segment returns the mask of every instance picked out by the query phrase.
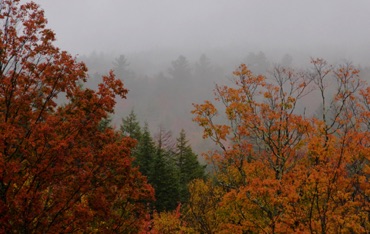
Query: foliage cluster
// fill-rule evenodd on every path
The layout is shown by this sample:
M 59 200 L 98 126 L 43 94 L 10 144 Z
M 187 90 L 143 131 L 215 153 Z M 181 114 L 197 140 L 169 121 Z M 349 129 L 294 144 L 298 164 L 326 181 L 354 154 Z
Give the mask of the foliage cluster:
M 209 161 L 214 164 L 215 171 L 214 182 L 194 181 L 190 189 L 190 223 L 200 233 L 227 233 L 229 229 L 237 233 L 366 233 L 370 231 L 369 208 L 369 162 L 370 158 L 369 143 L 370 89 L 359 76 L 359 70 L 350 63 L 346 63 L 335 66 L 327 64 L 323 59 L 312 59 L 310 71 L 299 71 L 286 67 L 275 67 L 270 76 L 254 75 L 245 65 L 241 65 L 234 73 L 233 86 L 216 86 L 215 92 L 217 105 L 209 101 L 194 105 L 195 120 L 204 130 L 204 137 L 212 139 L 221 149 L 208 154 Z M 304 110 L 299 110 L 299 106 L 312 99 L 312 95 L 320 98 L 320 107 L 316 114 L 308 117 Z
M 186 203 L 189 196 L 187 186 L 193 179 L 205 178 L 205 166 L 201 166 L 198 161 L 197 156 L 192 150 L 189 144 L 184 130 L 181 131 L 178 138 L 174 141 L 170 132 L 160 128 L 158 134 L 153 138 L 149 132 L 147 123 L 142 129 L 135 113 L 131 111 L 130 115 L 122 120 L 121 131 L 123 136 L 130 136 L 138 141 L 137 146 L 133 149 L 134 165 L 138 166 L 141 173 L 147 177 L 150 184 L 154 187 L 156 200 L 152 205 L 157 212 L 174 210 L 180 203 Z
M 0 126 L 0 232 L 38 233 L 83 232 L 115 232 L 134 233 L 138 231 L 147 211 L 147 205 L 141 201 L 154 199 L 154 190 L 138 170 L 131 165 L 132 161 L 130 153 L 135 144 L 133 140 L 127 137 L 123 138 L 112 129 L 104 126 L 102 122 L 109 114 L 113 113 L 116 95 L 124 99 L 127 92 L 120 80 L 116 79 L 113 73 L 103 77 L 97 91 L 82 88 L 80 84 L 86 81 L 87 77 L 85 64 L 78 62 L 67 53 L 54 46 L 55 34 L 47 28 L 43 12 L 34 2 L 21 5 L 19 0 L 0 2 Z M 65 97 L 65 104 L 57 105 L 57 97 Z
M 142 128 L 134 112 L 122 120 L 121 130 L 117 131 L 109 126 L 109 115 L 113 113 L 117 97 L 126 98 L 127 90 L 112 72 L 102 78 L 97 90 L 82 87 L 88 77 L 85 65 L 53 45 L 55 34 L 47 28 L 43 12 L 35 3 L 20 4 L 19 0 L 0 1 L 0 224 L 0 232 L 9 233 L 204 233 L 232 233 L 370 233 L 369 181 L 370 139 L 370 89 L 360 77 L 359 69 L 349 63 L 332 66 L 322 59 L 312 59 L 310 71 L 298 71 L 286 66 L 276 66 L 269 75 L 256 75 L 243 63 L 234 73 L 233 85 L 227 86 L 215 85 L 215 102 L 206 101 L 202 104 L 194 104 L 194 119 L 203 129 L 203 136 L 212 140 L 219 148 L 205 154 L 214 170 L 212 175 L 205 179 L 204 170 L 190 146 L 183 129 L 175 142 L 169 132 L 161 129 L 153 138 L 146 123 Z M 193 88 L 185 79 L 190 73 L 186 58 L 180 56 L 169 71 L 175 83 L 187 89 Z M 313 95 L 319 103 L 317 113 L 309 115 L 300 107 L 311 102 Z M 264 66 L 255 66 L 254 70 L 266 69 L 265 56 L 261 54 L 250 56 Z M 118 73 L 127 73 L 127 60 L 120 56 L 114 65 L 122 68 Z M 284 63 L 289 64 L 291 59 L 287 57 Z M 58 103 L 63 97 L 64 103 Z

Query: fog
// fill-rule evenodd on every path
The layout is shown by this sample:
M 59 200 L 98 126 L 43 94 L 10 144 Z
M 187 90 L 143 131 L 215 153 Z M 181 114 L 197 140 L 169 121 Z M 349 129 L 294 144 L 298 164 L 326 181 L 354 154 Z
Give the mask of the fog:
M 370 23 L 370 2 L 366 0 L 349 1 L 345 0 L 304 0 L 300 1 L 290 0 L 267 0 L 263 1 L 255 0 L 170 0 L 148 1 L 108 0 L 101 1 L 91 0 L 70 0 L 62 1 L 36 0 L 45 10 L 51 28 L 57 33 L 58 45 L 64 49 L 76 54 L 85 54 L 96 51 L 128 53 L 149 50 L 168 49 L 182 53 L 191 50 L 205 51 L 218 48 L 232 48 L 237 50 L 246 49 L 258 51 L 269 51 L 279 53 L 304 53 L 310 56 L 317 56 L 324 49 L 330 51 L 336 50 L 343 57 L 353 60 L 369 58 L 370 50 L 368 44 L 370 40 L 370 32 L 367 27 Z
M 101 75 L 113 68 L 126 85 L 130 91 L 127 100 L 118 104 L 114 122 L 118 125 L 120 119 L 134 109 L 141 121 L 148 121 L 153 130 L 161 124 L 177 132 L 184 127 L 196 139 L 200 131 L 191 121 L 191 103 L 212 98 L 212 90 L 214 83 L 225 82 L 235 68 L 241 63 L 254 63 L 259 59 L 257 72 L 263 73 L 275 64 L 282 63 L 287 57 L 292 65 L 301 67 L 308 66 L 311 57 L 322 57 L 333 63 L 349 61 L 366 68 L 370 67 L 370 32 L 368 28 L 370 24 L 370 1 L 366 0 L 349 1 L 345 0 L 278 0 L 157 0 L 103 0 L 67 0 L 63 1 L 35 0 L 45 11 L 49 26 L 57 35 L 57 45 L 87 63 L 92 81 L 87 86 L 94 87 Z M 176 61 L 182 63 L 184 70 L 176 74 Z M 187 74 L 189 82 L 175 80 Z M 121 55 L 123 60 L 118 61 Z

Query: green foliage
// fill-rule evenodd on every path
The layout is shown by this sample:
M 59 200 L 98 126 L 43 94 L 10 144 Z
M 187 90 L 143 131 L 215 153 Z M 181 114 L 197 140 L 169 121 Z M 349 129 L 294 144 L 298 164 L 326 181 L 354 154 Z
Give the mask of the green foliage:
M 132 154 L 135 159 L 133 164 L 139 168 L 140 172 L 148 178 L 148 182 L 154 187 L 156 200 L 152 205 L 158 212 L 174 210 L 180 202 L 185 204 L 188 200 L 189 194 L 187 186 L 193 179 L 205 177 L 205 166 L 201 166 L 198 161 L 196 155 L 189 144 L 184 130 L 182 130 L 175 143 L 170 131 L 166 131 L 161 127 L 156 137 L 155 143 L 150 133 L 147 122 L 142 129 L 133 110 L 130 115 L 122 119 L 121 134 L 125 136 L 129 136 L 139 141 Z
M 145 125 L 141 134 L 140 140 L 134 153 L 134 157 L 136 158 L 135 164 L 138 165 L 140 170 L 143 175 L 147 176 L 149 180 L 152 176 L 152 170 L 154 158 L 156 150 L 154 143 L 149 131 L 147 122 Z
M 134 110 L 131 110 L 130 115 L 125 118 L 122 119 L 122 124 L 120 128 L 123 136 L 128 136 L 134 139 L 139 140 L 140 140 L 141 134 L 141 128 L 139 122 L 135 113 Z
M 171 156 L 170 152 L 162 148 L 158 147 L 157 148 L 153 164 L 153 169 L 151 177 L 148 182 L 154 187 L 155 191 L 156 200 L 155 205 L 155 209 L 159 212 L 164 211 L 173 210 L 177 207 L 179 200 L 179 178 L 178 171 L 171 160 Z
M 189 197 L 189 194 L 187 186 L 189 182 L 197 178 L 205 178 L 205 166 L 200 165 L 197 159 L 197 155 L 193 152 L 186 138 L 186 132 L 182 129 L 178 138 L 177 139 L 176 151 L 175 155 L 176 165 L 179 171 L 180 193 L 180 201 L 183 203 L 187 201 Z

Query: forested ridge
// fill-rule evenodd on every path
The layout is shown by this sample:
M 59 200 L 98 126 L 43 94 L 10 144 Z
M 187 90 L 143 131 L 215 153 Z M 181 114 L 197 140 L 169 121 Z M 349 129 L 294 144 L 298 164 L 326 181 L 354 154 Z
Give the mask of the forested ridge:
M 169 62 L 169 68 L 146 76 L 131 68 L 130 60 L 123 54 L 108 60 L 96 55 L 75 57 L 55 46 L 55 34 L 48 27 L 43 10 L 36 4 L 12 0 L 0 2 L 0 218 L 0 233 L 370 233 L 370 188 L 369 184 L 370 136 L 370 88 L 367 82 L 370 72 L 369 68 L 355 65 L 348 61 L 333 64 L 321 58 L 313 58 L 303 67 L 294 66 L 293 57 L 286 53 L 278 63 L 271 63 L 263 52 L 249 53 L 232 72 L 216 64 L 203 53 L 194 64 L 182 55 Z

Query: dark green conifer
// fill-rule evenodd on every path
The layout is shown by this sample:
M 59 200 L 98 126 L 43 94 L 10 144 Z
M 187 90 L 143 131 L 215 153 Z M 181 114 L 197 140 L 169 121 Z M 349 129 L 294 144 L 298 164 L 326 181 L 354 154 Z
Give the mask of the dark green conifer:
M 128 136 L 139 141 L 141 136 L 141 129 L 140 124 L 134 111 L 135 110 L 131 110 L 130 114 L 125 118 L 122 119 L 122 124 L 120 128 L 121 132 L 123 136 Z
M 205 166 L 200 165 L 199 160 L 198 162 L 197 156 L 193 151 L 186 138 L 186 132 L 182 129 L 178 138 L 177 139 L 175 158 L 177 166 L 179 170 L 180 195 L 180 201 L 183 203 L 188 200 L 188 191 L 187 187 L 188 183 L 194 179 L 199 178 L 205 178 Z
M 153 163 L 156 151 L 155 145 L 149 131 L 148 125 L 146 122 L 142 131 L 141 136 L 135 151 L 134 154 L 135 159 L 136 157 L 136 163 L 140 168 L 141 173 L 146 176 L 147 176 L 150 183 L 152 175 L 153 174 L 151 174 L 153 170 L 152 167 L 153 167 Z
M 161 128 L 157 137 L 157 141 L 156 152 L 153 165 L 153 171 L 151 179 L 149 181 L 155 189 L 155 198 L 156 196 L 155 209 L 160 212 L 165 211 L 174 210 L 177 206 L 179 202 L 179 174 L 176 166 L 173 159 L 173 151 L 171 135 L 169 131 L 165 131 Z

